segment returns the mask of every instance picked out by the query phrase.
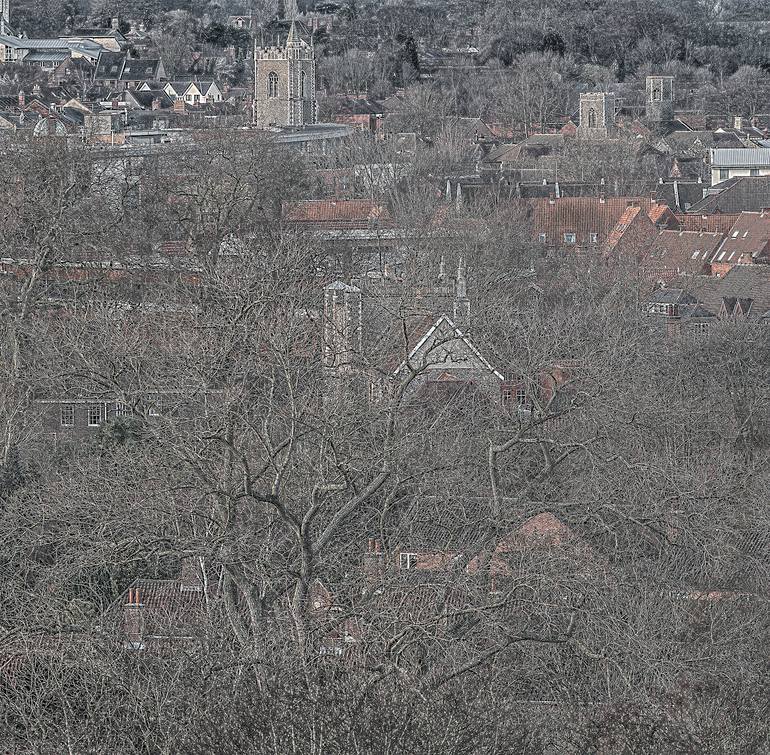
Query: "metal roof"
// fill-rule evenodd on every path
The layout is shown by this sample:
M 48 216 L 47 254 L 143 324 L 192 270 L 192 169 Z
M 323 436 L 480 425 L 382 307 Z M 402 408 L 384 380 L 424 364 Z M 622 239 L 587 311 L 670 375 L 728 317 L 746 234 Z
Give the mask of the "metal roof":
M 764 148 L 747 148 L 743 149 L 711 149 L 711 161 L 712 167 L 770 167 L 770 149 Z

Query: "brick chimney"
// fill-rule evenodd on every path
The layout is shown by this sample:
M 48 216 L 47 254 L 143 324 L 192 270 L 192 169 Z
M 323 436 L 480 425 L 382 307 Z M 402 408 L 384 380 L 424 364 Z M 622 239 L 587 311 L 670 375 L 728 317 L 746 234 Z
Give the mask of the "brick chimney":
M 181 592 L 203 592 L 203 582 L 201 568 L 201 561 L 196 555 L 182 559 L 181 566 L 181 571 L 179 579 Z
M 116 97 L 111 100 L 111 109 L 114 110 L 118 110 L 120 106 L 119 101 Z
M 111 29 L 116 32 L 119 28 L 119 19 L 118 17 L 115 17 L 111 18 Z
M 173 112 L 178 113 L 186 113 L 185 107 L 185 103 L 182 98 L 178 98 L 174 100 L 173 108 Z
M 24 90 L 23 89 L 19 91 L 18 96 L 18 104 L 19 108 L 23 110 L 25 108 L 26 104 L 26 98 Z
M 143 618 L 143 605 L 141 602 L 140 590 L 137 586 L 133 588 L 129 588 L 127 601 L 123 609 L 125 644 L 127 648 L 134 649 L 143 649 L 144 645 L 142 639 L 144 633 Z
M 154 111 L 159 110 L 161 107 L 161 100 L 158 98 L 154 98 L 152 101 L 151 109 Z
M 381 544 L 379 540 L 375 538 L 369 538 L 368 541 L 367 551 L 364 555 L 363 562 L 363 568 L 364 574 L 368 583 L 379 582 L 382 577 L 384 566 L 384 555 L 382 551 Z

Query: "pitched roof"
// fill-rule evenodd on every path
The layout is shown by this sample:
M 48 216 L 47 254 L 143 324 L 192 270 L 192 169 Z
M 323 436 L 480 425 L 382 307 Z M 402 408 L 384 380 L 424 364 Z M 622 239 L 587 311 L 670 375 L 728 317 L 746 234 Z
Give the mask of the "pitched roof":
M 742 212 L 727 235 L 722 245 L 710 262 L 737 264 L 748 264 L 766 259 L 770 248 L 770 212 L 766 213 Z
M 529 200 L 532 211 L 532 221 L 536 236 L 544 233 L 548 244 L 563 244 L 564 234 L 576 234 L 576 245 L 595 244 L 604 244 L 612 231 L 630 207 L 639 206 L 647 213 L 655 204 L 650 198 L 606 197 L 563 197 L 559 198 Z M 591 234 L 598 234 L 597 242 L 591 242 Z
M 662 230 L 659 235 L 657 244 L 644 259 L 643 264 L 649 269 L 656 270 L 665 277 L 666 271 L 672 275 L 685 274 L 700 274 L 707 271 L 706 266 L 724 237 L 719 233 L 706 233 L 698 231 L 688 231 Z
M 700 231 L 727 234 L 739 217 L 739 213 L 731 214 L 715 214 L 677 213 L 675 216 L 679 222 L 681 229 L 691 231 Z
M 120 81 L 135 81 L 149 79 L 155 79 L 158 75 L 158 70 L 161 65 L 160 59 L 127 59 L 120 74 Z
M 737 213 L 743 211 L 759 211 L 770 207 L 770 175 L 759 177 L 735 177 L 720 183 L 708 194 L 690 207 L 690 212 L 711 213 Z
M 382 227 L 393 227 L 392 218 L 387 208 L 381 204 L 372 200 L 352 199 L 348 200 L 305 200 L 284 204 L 284 217 L 287 222 L 324 228 L 341 229 L 365 229 L 375 225 Z
M 681 278 L 673 281 L 674 285 L 687 291 L 709 311 L 718 313 L 722 310 L 723 299 L 751 300 L 752 304 L 750 313 L 751 317 L 759 318 L 770 309 L 770 265 L 734 265 L 723 277 L 705 276 L 690 278 Z
M 746 148 L 742 149 L 711 149 L 711 164 L 712 168 L 726 167 L 770 167 L 770 149 L 766 148 Z

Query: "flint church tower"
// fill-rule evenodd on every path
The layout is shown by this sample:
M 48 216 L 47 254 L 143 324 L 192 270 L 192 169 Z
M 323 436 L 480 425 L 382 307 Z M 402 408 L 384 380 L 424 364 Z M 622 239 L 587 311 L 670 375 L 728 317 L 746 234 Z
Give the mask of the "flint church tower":
M 10 0 L 0 0 L 0 34 L 10 34 Z
M 297 24 L 293 22 L 285 44 L 268 47 L 254 47 L 254 79 L 255 85 L 253 111 L 253 124 L 261 129 L 271 126 L 303 126 L 316 123 L 317 119 L 315 51 L 311 40 L 306 40 L 300 32 Z

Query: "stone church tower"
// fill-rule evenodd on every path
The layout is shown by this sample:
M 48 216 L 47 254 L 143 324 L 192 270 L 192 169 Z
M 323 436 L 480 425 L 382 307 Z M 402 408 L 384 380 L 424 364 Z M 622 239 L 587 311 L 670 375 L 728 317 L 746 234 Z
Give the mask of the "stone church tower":
M 317 123 L 315 50 L 312 43 L 303 38 L 296 23 L 292 24 L 284 46 L 254 47 L 254 85 L 253 124 L 261 129 L 271 126 L 302 126 Z
M 652 123 L 666 123 L 674 120 L 674 78 L 670 76 L 661 76 L 657 75 L 646 77 L 646 116 L 648 121 Z
M 616 98 L 614 92 L 592 92 L 580 94 L 580 112 L 578 132 L 579 137 L 589 139 L 601 139 L 613 136 L 615 129 L 616 105 Z
M 0 34 L 5 34 L 9 33 L 10 21 L 10 0 L 0 0 Z

